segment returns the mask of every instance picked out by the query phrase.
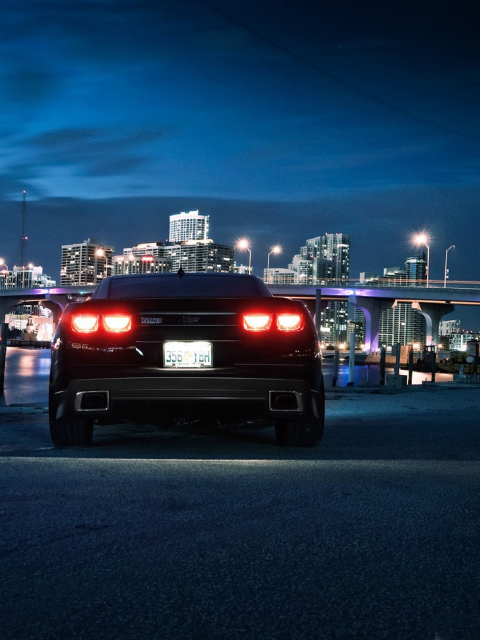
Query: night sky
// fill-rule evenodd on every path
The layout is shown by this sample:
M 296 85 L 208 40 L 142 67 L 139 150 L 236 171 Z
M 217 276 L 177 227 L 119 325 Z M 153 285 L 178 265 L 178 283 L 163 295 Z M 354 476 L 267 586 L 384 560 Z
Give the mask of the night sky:
M 307 238 L 340 231 L 351 235 L 351 277 L 357 279 L 361 270 L 382 273 L 384 267 L 403 266 L 407 257 L 418 253 L 409 240 L 414 232 L 425 231 L 430 235 L 431 279 L 443 281 L 445 252 L 448 247 L 451 280 L 480 280 L 478 214 L 480 207 L 480 12 L 478 0 L 435 1 L 281 0 L 180 0 L 134 1 L 2 0 L 0 28 L 0 129 L 3 141 L 0 159 L 0 255 L 10 267 L 19 263 L 22 191 L 27 190 L 28 260 L 43 266 L 46 273 L 59 279 L 61 246 L 91 237 L 115 246 L 117 253 L 138 243 L 166 239 L 170 214 L 197 209 L 210 216 L 211 238 L 232 245 L 241 237 L 250 238 L 254 273 L 262 275 L 271 245 L 282 244 L 283 255 L 271 258 L 271 266 L 285 267 Z M 480 329 L 479 311 L 471 317 L 476 329 Z M 248 261 L 247 253 L 237 255 L 237 262 Z

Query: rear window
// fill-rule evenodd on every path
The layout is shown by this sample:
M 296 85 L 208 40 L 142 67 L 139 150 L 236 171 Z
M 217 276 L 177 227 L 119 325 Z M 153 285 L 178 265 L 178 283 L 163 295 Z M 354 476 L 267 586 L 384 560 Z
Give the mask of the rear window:
M 261 280 L 254 276 L 235 274 L 187 274 L 180 277 L 176 274 L 157 274 L 117 276 L 105 279 L 97 288 L 91 298 L 96 299 L 107 298 L 114 299 L 191 297 L 200 298 L 236 298 L 271 297 L 269 290 Z

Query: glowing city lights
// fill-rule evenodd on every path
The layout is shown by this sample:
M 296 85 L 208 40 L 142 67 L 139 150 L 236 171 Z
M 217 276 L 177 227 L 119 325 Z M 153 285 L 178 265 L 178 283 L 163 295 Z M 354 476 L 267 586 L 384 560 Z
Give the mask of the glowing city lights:
M 273 246 L 267 256 L 267 280 L 269 284 L 271 282 L 270 273 L 270 256 L 272 253 L 276 255 L 280 254 L 282 252 L 282 248 L 279 245 Z
M 239 240 L 237 244 L 237 248 L 240 250 L 246 250 L 249 252 L 249 256 L 248 273 L 251 274 L 251 264 L 252 254 L 249 241 L 246 238 Z
M 429 273 L 430 251 L 430 244 L 429 246 L 430 239 L 428 235 L 424 232 L 415 235 L 413 239 L 414 244 L 419 245 L 417 246 L 424 245 L 427 249 L 427 255 L 426 276 L 426 287 L 429 288 Z

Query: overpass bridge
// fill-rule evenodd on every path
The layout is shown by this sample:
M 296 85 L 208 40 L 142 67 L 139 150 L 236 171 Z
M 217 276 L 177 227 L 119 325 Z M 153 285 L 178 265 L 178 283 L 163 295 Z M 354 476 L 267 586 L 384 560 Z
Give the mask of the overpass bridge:
M 459 305 L 480 306 L 480 288 L 454 287 L 408 287 L 368 286 L 321 287 L 313 285 L 286 285 L 280 286 L 270 285 L 269 288 L 273 295 L 299 299 L 303 299 L 318 319 L 322 301 L 344 300 L 362 310 L 366 318 L 365 335 L 365 350 L 370 353 L 379 349 L 379 336 L 380 318 L 383 311 L 394 306 L 400 302 L 412 303 L 412 307 L 424 316 L 426 321 L 426 345 L 437 345 L 439 336 L 439 323 L 444 316 L 452 312 Z M 319 329 L 319 319 L 317 321 L 317 329 Z
M 71 302 L 85 300 L 92 294 L 97 285 L 89 285 L 79 286 L 70 286 L 46 288 L 35 288 L 27 289 L 23 288 L 15 289 L 0 289 L 0 321 L 2 324 L 5 320 L 5 315 L 20 305 L 35 304 L 39 303 L 50 310 L 53 315 L 54 323 L 57 323 L 66 306 Z
M 427 345 L 438 345 L 438 324 L 443 316 L 450 313 L 459 305 L 480 306 L 480 288 L 454 287 L 426 287 L 344 286 L 326 287 L 315 285 L 267 285 L 272 295 L 304 300 L 316 319 L 317 329 L 320 328 L 320 310 L 323 302 L 337 300 L 344 300 L 362 310 L 366 319 L 365 351 L 372 352 L 377 350 L 381 314 L 385 309 L 394 307 L 398 302 L 408 302 L 425 317 L 427 330 Z M 95 289 L 95 285 L 81 285 L 35 289 L 0 289 L 0 322 L 4 322 L 6 314 L 19 305 L 39 303 L 49 309 L 56 324 L 68 302 L 84 300 L 89 297 Z

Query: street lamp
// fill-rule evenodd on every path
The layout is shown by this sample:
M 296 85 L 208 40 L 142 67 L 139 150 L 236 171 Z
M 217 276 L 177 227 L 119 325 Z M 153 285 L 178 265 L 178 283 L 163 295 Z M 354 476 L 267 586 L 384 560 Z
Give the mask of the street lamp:
M 429 256 L 430 252 L 430 248 L 428 243 L 430 239 L 425 233 L 421 233 L 414 237 L 414 243 L 418 245 L 424 245 L 427 249 L 427 254 L 426 277 L 426 287 L 429 288 L 429 262 L 430 258 Z
M 448 262 L 448 252 L 453 248 L 455 248 L 455 245 L 451 245 L 446 251 L 445 258 L 445 262 L 444 281 L 444 288 L 446 288 L 446 281 L 448 277 L 447 260 Z
M 282 248 L 278 245 L 277 245 L 273 247 L 272 248 L 270 252 L 268 252 L 267 259 L 267 282 L 270 283 L 270 279 L 269 266 L 270 256 L 272 253 L 276 255 L 281 253 L 282 252 Z
M 252 253 L 247 239 L 241 239 L 237 244 L 238 249 L 243 250 L 248 250 L 249 254 L 249 260 L 248 271 L 250 275 L 251 273 L 251 261 Z

